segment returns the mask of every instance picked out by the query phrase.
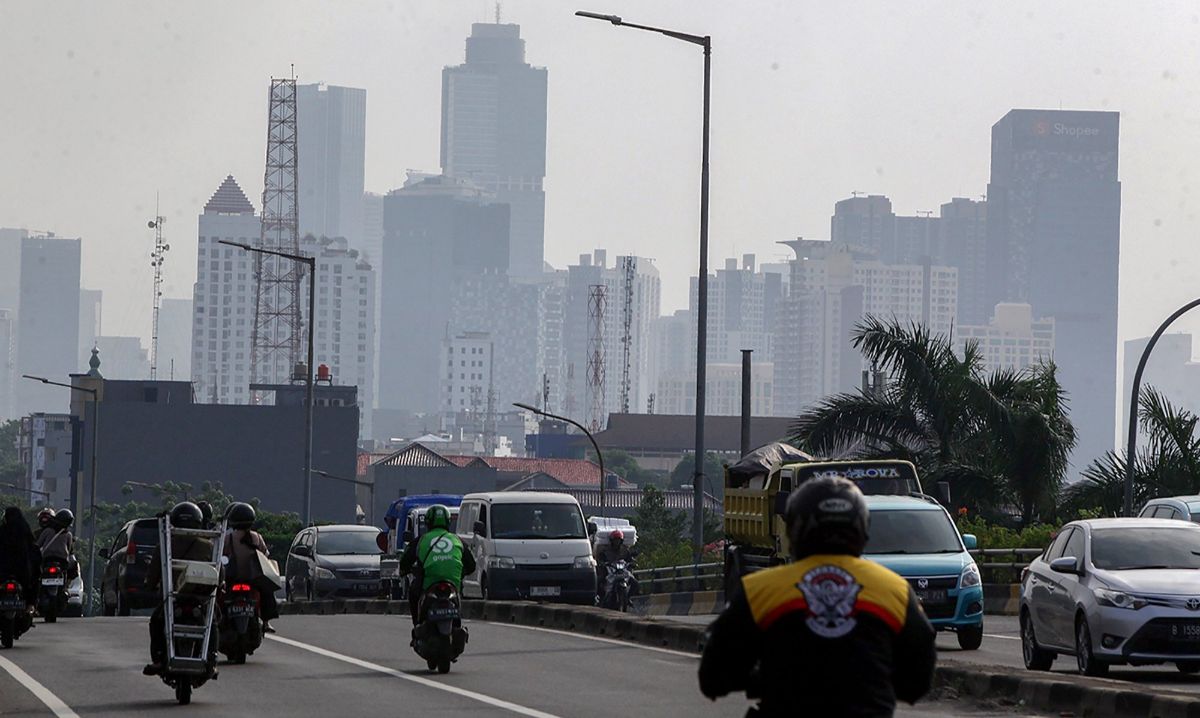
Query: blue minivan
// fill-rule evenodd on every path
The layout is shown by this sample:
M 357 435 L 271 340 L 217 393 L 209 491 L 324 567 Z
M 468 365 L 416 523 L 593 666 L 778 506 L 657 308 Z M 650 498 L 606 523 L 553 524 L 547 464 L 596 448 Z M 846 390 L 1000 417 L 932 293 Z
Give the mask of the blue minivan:
M 976 537 L 970 534 L 960 535 L 956 525 L 946 510 L 929 497 L 868 495 L 866 500 L 870 513 L 869 539 L 863 557 L 881 564 L 902 576 L 910 583 L 928 618 L 936 629 L 955 631 L 961 649 L 976 650 L 982 643 L 984 599 L 980 572 L 968 550 L 976 548 Z

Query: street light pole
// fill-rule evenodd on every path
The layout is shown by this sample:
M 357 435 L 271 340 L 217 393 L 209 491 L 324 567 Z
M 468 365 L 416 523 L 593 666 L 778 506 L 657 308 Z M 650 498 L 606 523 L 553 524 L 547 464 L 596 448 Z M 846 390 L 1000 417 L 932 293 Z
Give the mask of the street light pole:
M 1151 337 L 1139 360 L 1133 379 L 1129 406 L 1128 435 L 1126 455 L 1126 472 L 1124 490 L 1123 515 L 1130 518 L 1133 514 L 1133 484 L 1136 461 L 1136 449 L 1140 387 L 1143 373 L 1151 353 L 1160 337 L 1173 322 L 1185 313 L 1200 305 L 1200 299 L 1196 299 L 1179 308 L 1162 323 Z
M 660 28 L 625 22 L 620 16 L 578 11 L 577 16 L 605 21 L 614 25 L 653 32 L 702 47 L 704 60 L 703 68 L 703 116 L 700 212 L 700 249 L 697 300 L 697 345 L 695 427 L 695 468 L 693 484 L 693 559 L 698 563 L 703 547 L 703 521 L 705 434 L 706 364 L 707 329 L 709 201 L 710 91 L 711 63 L 711 36 L 701 36 Z
M 95 561 L 97 540 L 96 517 L 97 512 L 96 503 L 98 468 L 98 453 L 97 449 L 99 432 L 98 389 L 77 386 L 72 384 L 52 381 L 46 378 L 28 375 L 23 375 L 24 378 L 40 382 L 44 384 L 64 387 L 74 391 L 86 392 L 92 396 L 92 412 L 93 416 L 90 477 L 89 559 L 87 588 L 88 598 L 84 605 L 85 614 L 90 617 L 92 613 L 92 605 L 91 596 L 94 586 Z
M 603 456 L 598 445 L 590 431 L 581 424 L 571 419 L 553 414 L 524 403 L 512 403 L 516 407 L 543 416 L 568 423 L 582 431 L 588 438 L 596 452 L 600 478 L 600 512 L 602 517 L 606 518 L 605 483 L 606 476 Z
M 340 476 L 319 470 L 312 470 L 312 473 L 330 479 L 368 487 L 370 510 L 368 517 L 369 523 L 374 524 L 374 515 L 375 487 L 374 483 Z
M 306 380 L 303 499 L 302 519 L 305 526 L 311 525 L 312 450 L 313 438 L 314 370 L 315 286 L 316 258 L 305 255 L 297 255 L 269 249 L 253 247 L 247 244 L 218 239 L 218 243 L 240 248 L 246 251 L 272 255 L 292 260 L 307 265 L 309 271 L 308 324 Z
M 44 497 L 48 503 L 51 496 L 49 492 L 40 491 L 32 488 L 27 489 L 11 483 L 0 483 L 0 487 L 4 487 L 33 494 L 37 494 Z

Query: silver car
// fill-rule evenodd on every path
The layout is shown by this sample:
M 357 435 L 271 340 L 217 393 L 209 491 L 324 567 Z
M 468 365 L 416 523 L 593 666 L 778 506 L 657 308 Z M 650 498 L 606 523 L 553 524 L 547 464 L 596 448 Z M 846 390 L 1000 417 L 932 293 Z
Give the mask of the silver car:
M 1049 547 L 1023 571 L 1019 604 L 1022 646 L 1025 666 L 1033 670 L 1048 670 L 1058 654 L 1075 655 L 1079 672 L 1091 676 L 1104 675 L 1112 664 L 1146 665 L 1173 662 L 1182 673 L 1200 673 L 1200 526 L 1189 522 L 1137 519 L 1096 519 L 1072 522 L 1063 527 Z

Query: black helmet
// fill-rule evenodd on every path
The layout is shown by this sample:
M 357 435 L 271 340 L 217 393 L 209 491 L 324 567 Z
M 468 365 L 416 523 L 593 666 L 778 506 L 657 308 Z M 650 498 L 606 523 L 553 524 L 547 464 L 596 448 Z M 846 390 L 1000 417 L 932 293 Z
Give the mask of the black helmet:
M 209 525 L 211 522 L 214 514 L 212 505 L 206 501 L 200 501 L 195 504 L 200 508 L 202 516 L 202 520 L 205 525 Z
M 250 529 L 256 521 L 256 513 L 254 508 L 249 504 L 242 502 L 236 502 L 230 505 L 226 513 L 226 518 L 230 527 L 236 529 Z
M 74 516 L 72 512 L 68 509 L 59 509 L 55 515 L 55 523 L 62 529 L 68 528 L 73 524 Z
M 789 496 L 786 506 L 786 518 L 792 556 L 798 559 L 817 553 L 861 555 L 868 537 L 869 512 L 861 490 L 851 481 L 840 475 L 817 477 L 804 482 Z
M 199 506 L 192 502 L 188 501 L 184 501 L 176 504 L 170 511 L 170 522 L 173 527 L 189 529 L 198 529 L 202 527 L 203 519 L 203 514 Z

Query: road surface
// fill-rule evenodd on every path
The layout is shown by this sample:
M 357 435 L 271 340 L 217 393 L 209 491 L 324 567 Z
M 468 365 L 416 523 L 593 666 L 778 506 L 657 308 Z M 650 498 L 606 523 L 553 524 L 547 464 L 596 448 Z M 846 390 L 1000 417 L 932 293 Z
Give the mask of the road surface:
M 221 665 L 219 679 L 196 690 L 187 715 L 328 715 L 332 716 L 436 713 L 451 716 L 578 716 L 608 718 L 614 715 L 701 717 L 744 715 L 747 704 L 740 696 L 713 703 L 702 698 L 696 689 L 696 656 L 593 637 L 505 624 L 468 622 L 472 638 L 466 653 L 447 676 L 430 675 L 408 646 L 408 621 L 402 617 L 373 615 L 297 616 L 280 618 L 276 635 L 242 666 Z M 0 652 L 0 715 L 113 716 L 179 714 L 172 691 L 158 679 L 140 675 L 147 656 L 146 617 L 63 620 L 54 625 L 40 625 L 20 639 L 14 649 Z M 908 718 L 924 715 L 1011 716 L 1011 712 L 935 700 L 897 713 Z

